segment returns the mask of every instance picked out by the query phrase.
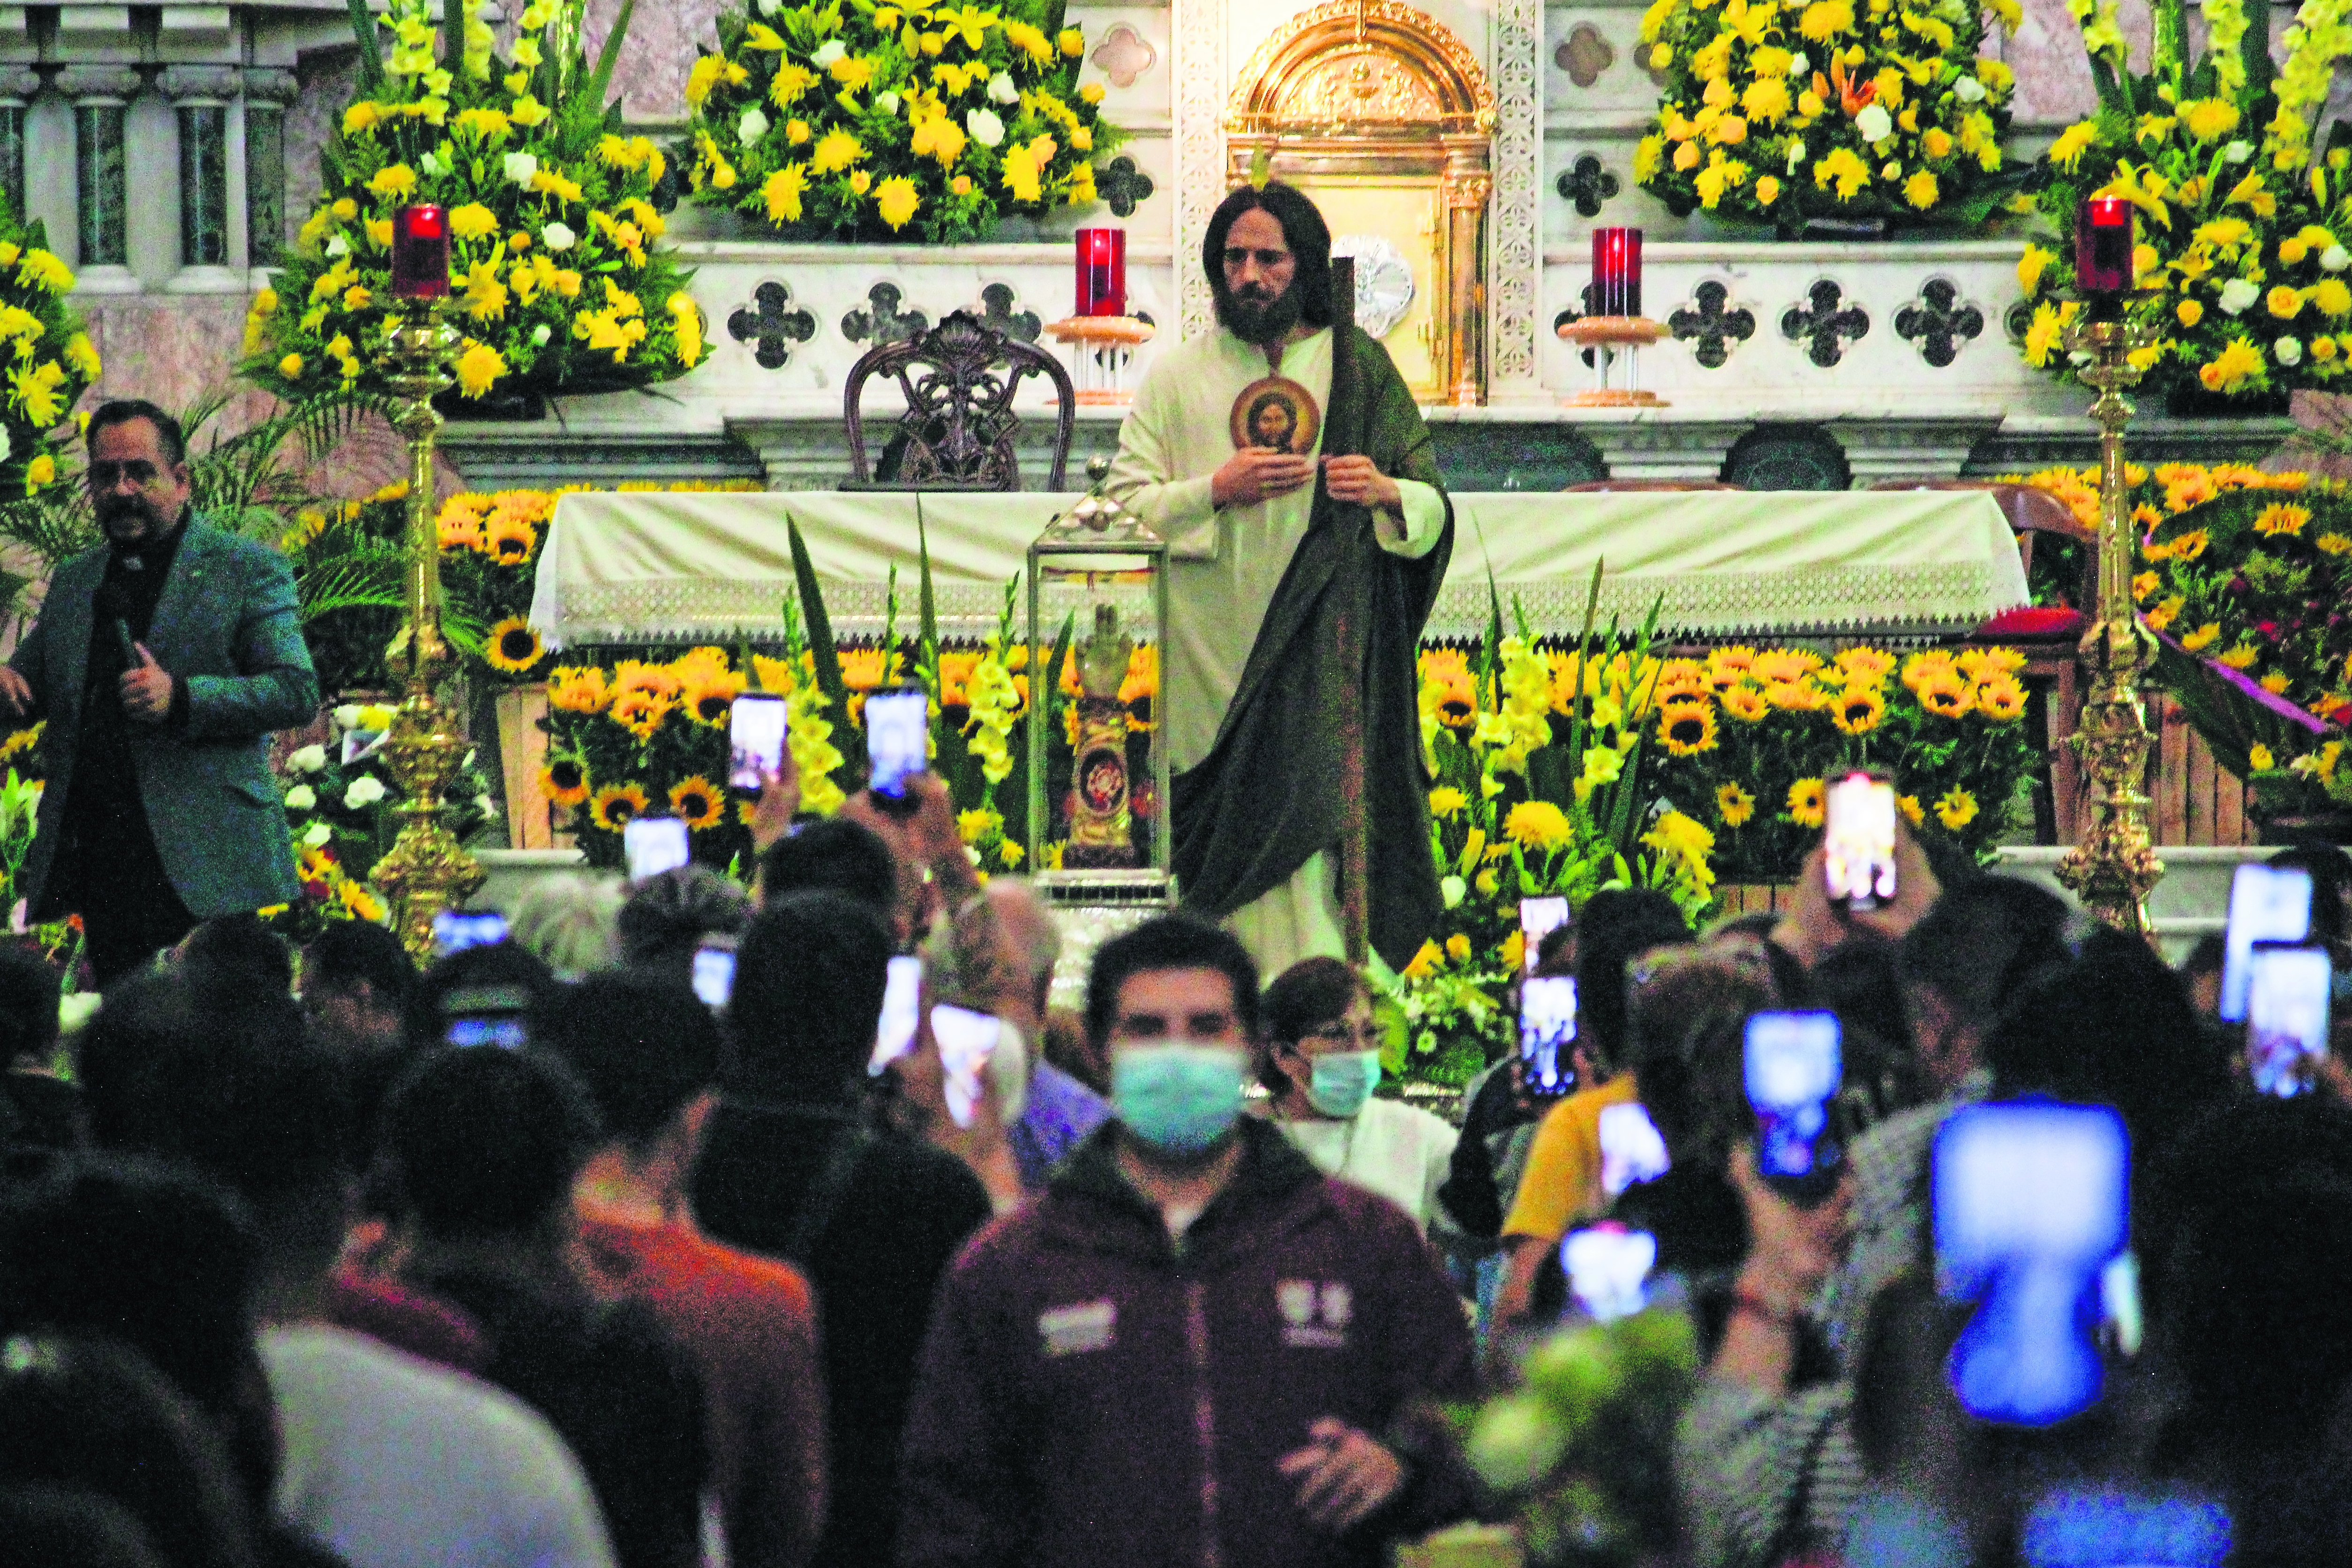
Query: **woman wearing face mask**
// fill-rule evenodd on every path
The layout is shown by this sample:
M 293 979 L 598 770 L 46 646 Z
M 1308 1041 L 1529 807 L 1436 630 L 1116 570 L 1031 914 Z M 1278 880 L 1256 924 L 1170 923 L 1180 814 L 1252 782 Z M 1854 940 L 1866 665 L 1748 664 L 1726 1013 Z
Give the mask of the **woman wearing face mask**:
M 1302 961 L 1279 976 L 1263 996 L 1267 1037 L 1259 1063 L 1260 1079 L 1272 1095 L 1266 1113 L 1318 1169 L 1387 1198 L 1404 1210 L 1423 1230 L 1450 1235 L 1456 1228 L 1436 1197 L 1448 1174 L 1457 1132 L 1439 1116 L 1397 1101 L 1373 1097 L 1381 1078 L 1381 1037 L 1367 984 L 1337 958 L 1318 957 Z

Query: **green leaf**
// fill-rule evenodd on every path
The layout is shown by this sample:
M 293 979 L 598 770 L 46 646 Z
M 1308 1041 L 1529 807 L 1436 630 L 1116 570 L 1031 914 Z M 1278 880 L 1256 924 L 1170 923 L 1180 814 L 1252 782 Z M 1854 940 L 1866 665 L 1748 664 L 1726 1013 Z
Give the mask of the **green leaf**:
M 454 78 L 462 74 L 464 62 L 465 37 L 464 23 L 471 8 L 468 0 L 444 0 L 442 29 L 443 64 Z
M 635 0 L 623 0 L 593 69 L 587 90 L 587 100 L 590 105 L 600 108 L 604 105 L 611 80 L 619 57 L 620 48 L 632 19 Z
M 855 727 L 848 725 L 848 695 L 818 580 L 801 530 L 787 514 L 788 536 L 802 619 L 805 622 L 818 685 L 838 721 L 843 735 Z
M 385 79 L 381 52 L 376 34 L 377 21 L 368 8 L 367 0 L 345 0 L 360 57 L 360 86 L 362 91 L 371 95 L 382 89 Z

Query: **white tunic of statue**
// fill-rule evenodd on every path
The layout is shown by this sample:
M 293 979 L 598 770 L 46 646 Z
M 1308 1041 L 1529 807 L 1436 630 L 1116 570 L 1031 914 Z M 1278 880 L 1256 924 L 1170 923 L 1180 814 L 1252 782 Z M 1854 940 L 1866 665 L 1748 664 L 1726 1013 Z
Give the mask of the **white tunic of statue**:
M 1212 476 L 1234 453 L 1228 416 L 1243 389 L 1269 373 L 1266 352 L 1220 328 L 1161 353 L 1140 387 L 1123 427 L 1108 493 L 1171 542 L 1170 645 L 1162 653 L 1171 767 L 1180 773 L 1207 757 L 1245 668 L 1262 621 L 1311 518 L 1315 486 L 1253 506 L 1215 508 L 1211 500 Z M 1288 882 L 1231 915 L 1225 923 L 1247 946 L 1269 978 L 1307 956 L 1345 956 L 1333 855 L 1318 852 Z M 1434 548 L 1444 524 L 1444 500 L 1432 486 L 1400 479 L 1402 517 L 1376 513 L 1379 542 L 1392 553 L 1416 559 Z M 1285 348 L 1279 373 L 1307 387 L 1328 417 L 1333 336 L 1327 328 Z

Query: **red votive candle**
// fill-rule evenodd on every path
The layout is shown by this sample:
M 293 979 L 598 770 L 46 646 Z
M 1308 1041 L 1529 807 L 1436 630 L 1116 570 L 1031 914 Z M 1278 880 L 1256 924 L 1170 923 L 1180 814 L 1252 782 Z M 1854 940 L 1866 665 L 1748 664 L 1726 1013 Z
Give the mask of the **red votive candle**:
M 1638 317 L 1641 312 L 1641 271 L 1642 231 L 1633 228 L 1608 227 L 1592 231 L 1592 272 L 1595 287 L 1594 314 L 1605 317 Z
M 2130 287 L 2134 223 L 2131 203 L 2120 197 L 2095 197 L 2085 200 L 2078 211 L 2075 247 L 2076 284 L 2084 294 L 2121 294 Z
M 415 298 L 446 297 L 449 292 L 449 240 L 446 211 L 439 205 L 412 204 L 398 209 L 394 217 L 391 258 L 392 290 L 396 297 Z
M 1122 228 L 1098 227 L 1076 230 L 1076 316 L 1121 317 L 1125 315 L 1125 232 Z

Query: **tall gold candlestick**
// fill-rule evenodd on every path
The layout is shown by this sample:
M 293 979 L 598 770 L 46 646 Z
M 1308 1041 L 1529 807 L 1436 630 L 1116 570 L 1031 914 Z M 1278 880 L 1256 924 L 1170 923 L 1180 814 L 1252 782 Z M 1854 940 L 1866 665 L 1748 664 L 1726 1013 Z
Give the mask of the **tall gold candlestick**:
M 2100 393 L 2088 413 L 2100 427 L 2102 465 L 2096 619 L 2079 644 L 2091 678 L 2072 743 L 2082 760 L 2090 785 L 2076 844 L 2059 862 L 2057 875 L 2093 912 L 2113 927 L 2152 941 L 2156 933 L 2147 909 L 2147 895 L 2165 871 L 2154 849 L 2147 818 L 2146 770 L 2152 744 L 2140 688 L 2155 653 L 2153 637 L 2137 621 L 2130 587 L 2137 542 L 2130 516 L 2124 437 L 2133 407 L 2122 392 L 2142 378 L 2126 356 L 2148 337 L 2095 299 L 2088 319 L 2069 330 L 2067 348 L 2094 356 L 2080 378 Z
M 443 420 L 431 404 L 434 395 L 452 383 L 443 368 L 460 334 L 446 321 L 452 302 L 443 297 L 399 299 L 399 319 L 387 342 L 388 382 L 403 402 L 393 423 L 408 444 L 411 464 L 407 512 L 407 622 L 394 646 L 405 670 L 405 692 L 383 746 L 384 757 L 406 798 L 398 810 L 407 820 L 392 849 L 375 864 L 372 877 L 392 900 L 394 929 L 407 950 L 422 963 L 431 956 L 434 917 L 457 904 L 481 884 L 485 873 L 442 822 L 444 784 L 458 768 L 467 746 L 433 690 L 451 661 L 442 632 L 437 521 L 433 505 L 435 444 Z

